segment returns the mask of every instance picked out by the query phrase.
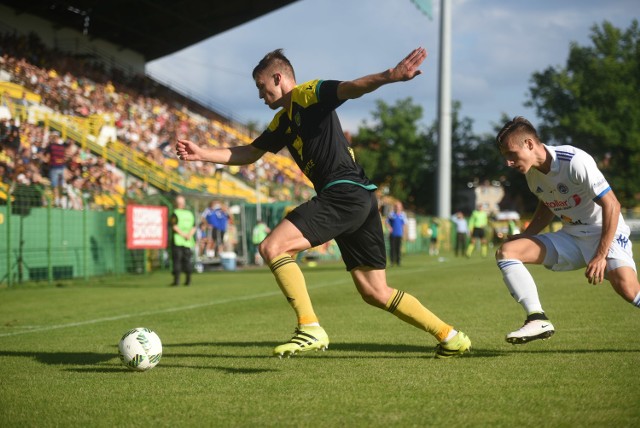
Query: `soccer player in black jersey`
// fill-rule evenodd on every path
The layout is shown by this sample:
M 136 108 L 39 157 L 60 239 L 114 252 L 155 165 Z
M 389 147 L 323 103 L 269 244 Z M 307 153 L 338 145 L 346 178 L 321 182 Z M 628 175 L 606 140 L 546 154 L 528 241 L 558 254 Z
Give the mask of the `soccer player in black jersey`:
M 259 252 L 271 269 L 278 284 L 297 316 L 297 327 L 291 340 L 274 348 L 274 354 L 281 357 L 307 351 L 328 348 L 329 339 L 313 309 L 303 274 L 294 259 L 296 253 L 335 239 L 340 249 L 345 264 L 364 302 L 388 311 L 404 321 L 433 335 L 438 342 L 435 351 L 436 358 L 447 358 L 461 355 L 470 349 L 471 343 L 468 337 L 440 319 L 408 293 L 389 287 L 386 278 L 386 254 L 382 227 L 374 185 L 357 162 L 341 128 L 335 109 L 347 100 L 357 98 L 386 84 L 410 80 L 421 74 L 419 67 L 428 54 L 424 48 L 417 48 L 395 66 L 384 71 L 349 81 L 315 80 L 297 85 L 293 67 L 280 48 L 267 54 L 253 70 L 253 76 L 260 98 L 272 109 L 278 111 L 265 131 L 250 144 L 225 148 L 203 148 L 187 140 L 178 140 L 176 148 L 179 159 L 233 165 L 251 164 L 261 158 L 267 151 L 275 153 L 286 147 L 300 168 L 313 184 L 317 195 L 288 214 L 259 246 Z

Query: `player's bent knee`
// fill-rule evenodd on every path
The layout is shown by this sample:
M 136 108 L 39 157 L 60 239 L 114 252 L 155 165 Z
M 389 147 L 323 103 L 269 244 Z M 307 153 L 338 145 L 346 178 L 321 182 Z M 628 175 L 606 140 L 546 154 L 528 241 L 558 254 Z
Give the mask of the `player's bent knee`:
M 263 259 L 268 262 L 272 260 L 276 257 L 283 253 L 283 251 L 278 244 L 278 243 L 268 238 L 267 238 L 261 242 L 258 247 L 258 250 Z
M 375 307 L 382 308 L 384 307 L 386 302 L 381 300 L 378 296 L 371 294 L 362 294 L 361 296 L 363 300 L 364 301 L 368 304 Z
M 521 259 L 522 255 L 518 249 L 514 242 L 505 242 L 497 249 L 496 254 L 496 260 L 514 259 L 519 260 Z
M 384 308 L 386 303 L 388 299 L 388 295 L 382 292 L 374 290 L 370 290 L 368 291 L 360 291 L 361 298 L 368 304 L 375 307 Z
M 503 244 L 496 250 L 495 255 L 495 259 L 499 261 L 499 260 L 503 260 L 508 258 L 505 254 L 504 246 L 506 245 L 506 244 L 507 243 Z

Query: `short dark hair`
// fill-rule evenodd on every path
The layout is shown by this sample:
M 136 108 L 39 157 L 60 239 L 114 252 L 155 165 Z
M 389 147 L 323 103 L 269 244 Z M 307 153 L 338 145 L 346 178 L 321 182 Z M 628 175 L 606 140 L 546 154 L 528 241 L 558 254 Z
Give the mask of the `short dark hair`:
M 274 66 L 283 71 L 290 74 L 290 75 L 295 81 L 295 73 L 293 67 L 290 62 L 286 57 L 283 52 L 282 48 L 270 52 L 266 54 L 254 69 L 251 76 L 255 79 L 258 74 L 271 67 Z
M 517 116 L 511 120 L 506 123 L 498 133 L 496 138 L 496 142 L 498 147 L 502 147 L 506 141 L 512 134 L 522 132 L 533 135 L 536 141 L 539 142 L 539 137 L 535 128 L 527 119 L 521 116 Z

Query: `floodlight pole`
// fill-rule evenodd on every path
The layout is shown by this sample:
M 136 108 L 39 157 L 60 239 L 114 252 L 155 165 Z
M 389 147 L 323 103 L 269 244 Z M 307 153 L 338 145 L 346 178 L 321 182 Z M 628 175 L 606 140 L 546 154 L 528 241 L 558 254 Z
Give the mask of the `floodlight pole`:
M 441 218 L 449 218 L 451 214 L 451 140 L 452 127 L 451 96 L 451 0 L 441 0 L 440 29 L 439 92 L 439 131 L 438 136 L 439 140 L 438 185 L 438 194 L 437 215 Z
M 258 222 L 262 220 L 261 209 L 260 185 L 260 176 L 262 160 L 258 160 L 255 164 L 255 183 L 256 205 L 256 221 Z

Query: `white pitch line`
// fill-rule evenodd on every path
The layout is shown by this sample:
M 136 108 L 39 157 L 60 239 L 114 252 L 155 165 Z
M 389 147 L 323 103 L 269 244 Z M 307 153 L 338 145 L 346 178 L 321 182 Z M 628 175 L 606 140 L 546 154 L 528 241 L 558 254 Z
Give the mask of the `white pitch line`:
M 230 303 L 280 295 L 281 291 L 277 291 L 269 292 L 215 301 L 184 306 L 163 309 L 159 310 L 142 312 L 133 314 L 124 314 L 116 316 L 100 318 L 70 323 L 32 328 L 26 330 L 7 333 L 0 333 L 0 337 L 6 337 L 39 332 L 48 331 L 66 328 L 77 327 L 104 322 L 114 321 L 141 316 L 146 316 L 198 309 L 205 307 Z M 317 285 L 308 288 L 313 289 L 344 283 L 344 279 Z
M 0 337 L 7 337 L 53 330 L 89 325 L 104 322 L 115 321 L 140 316 L 146 316 L 197 309 L 205 307 L 212 306 L 273 296 L 281 295 L 281 291 L 276 291 L 245 296 L 190 305 L 159 310 L 142 312 L 133 314 L 126 314 L 110 317 L 99 318 L 71 323 L 46 326 L 21 327 L 26 330 L 5 333 L 0 333 Z M 344 283 L 347 280 L 338 280 L 322 284 L 317 284 L 307 288 L 315 289 Z M 394 273 L 406 274 L 424 270 L 424 268 L 408 269 L 399 272 L 395 271 Z M 19 328 L 18 326 L 13 328 Z

